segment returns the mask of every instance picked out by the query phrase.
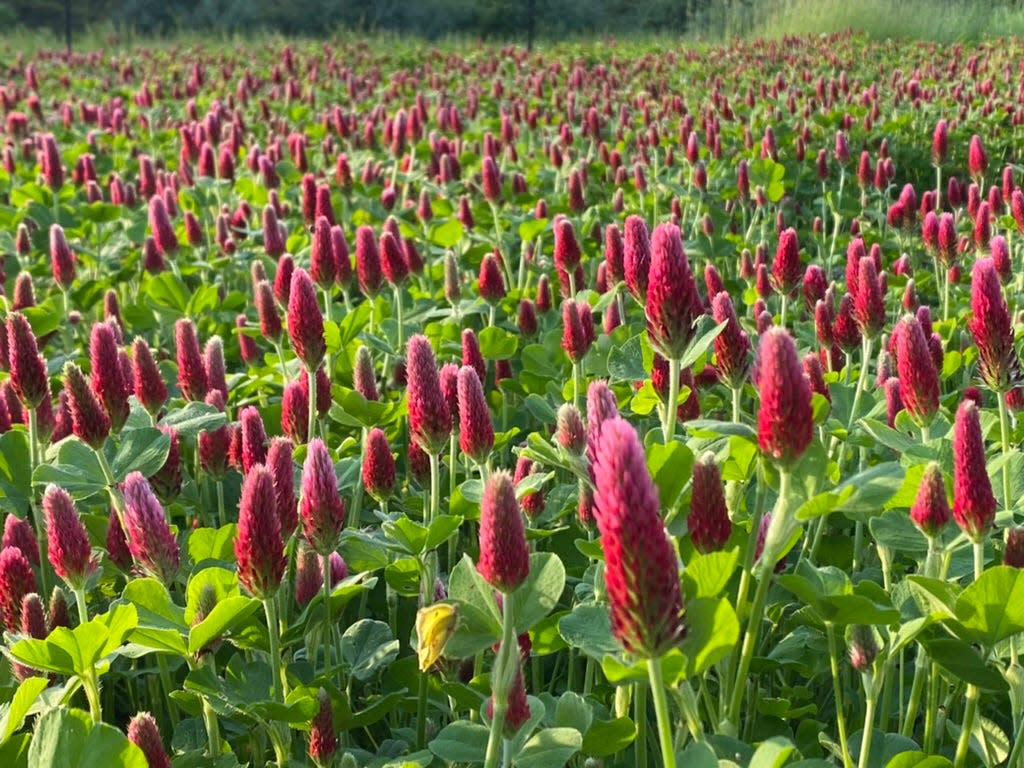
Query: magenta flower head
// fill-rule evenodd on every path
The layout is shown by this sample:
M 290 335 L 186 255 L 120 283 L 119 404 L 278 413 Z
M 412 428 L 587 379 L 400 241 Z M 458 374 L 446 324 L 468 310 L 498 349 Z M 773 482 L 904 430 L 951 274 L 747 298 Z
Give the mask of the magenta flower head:
M 761 451 L 784 467 L 791 467 L 802 455 L 813 437 L 813 419 L 810 387 L 804 375 L 793 339 L 783 328 L 773 327 L 763 334 L 759 342 L 754 378 L 761 400 L 758 416 L 758 440 Z
M 503 594 L 512 593 L 526 578 L 529 572 L 529 553 L 522 516 L 516 497 L 512 477 L 507 471 L 497 471 L 488 478 L 481 503 L 479 538 L 480 553 L 477 568 L 486 581 Z
M 241 427 L 241 447 L 242 469 L 244 474 L 248 474 L 255 465 L 266 463 L 266 447 L 267 437 L 262 418 L 257 408 L 253 406 L 243 408 L 239 416 Z
M 461 367 L 454 363 L 446 363 L 440 368 L 439 375 L 440 387 L 446 401 L 452 421 L 452 429 L 453 433 L 457 432 L 459 425 L 458 380 L 458 373 Z M 475 369 L 479 373 L 475 366 L 469 365 Z M 465 329 L 471 333 L 471 329 Z
M 1013 327 L 993 260 L 987 257 L 977 260 L 972 268 L 971 297 L 972 316 L 968 326 L 979 352 L 979 366 L 982 379 L 995 392 L 1005 392 L 1020 382 L 1021 374 L 1018 356 L 1015 348 Z
M 988 159 L 980 138 L 977 134 L 973 134 L 970 140 L 968 152 L 968 167 L 970 175 L 978 184 L 988 168 Z
M 459 422 L 459 438 L 461 450 L 478 464 L 485 464 L 494 446 L 494 431 L 491 415 L 485 399 L 481 382 L 474 369 L 464 365 L 458 372 L 457 383 Z
M 959 527 L 975 542 L 981 542 L 993 525 L 997 505 L 986 468 L 984 445 L 977 406 L 971 400 L 964 400 L 958 409 L 954 425 L 953 442 L 954 468 L 953 517 Z
M 594 504 L 606 564 L 605 577 L 611 609 L 612 632 L 626 651 L 645 658 L 658 658 L 680 641 L 684 633 L 682 617 L 683 605 L 676 552 L 668 537 L 659 513 L 659 497 L 648 471 L 642 446 L 634 428 L 621 418 L 612 418 L 602 426 L 593 469 L 595 483 Z
M 605 259 L 607 279 L 610 285 L 615 285 L 625 279 L 624 253 L 624 245 L 621 232 L 615 223 L 607 225 L 605 235 Z
M 183 483 L 183 477 L 181 464 L 180 441 L 177 430 L 173 426 L 165 425 L 160 425 L 160 431 L 168 435 L 170 442 L 167 458 L 161 468 L 148 477 L 151 486 L 161 503 L 168 506 L 180 495 Z
M 723 382 L 729 387 L 735 389 L 741 387 L 749 374 L 751 345 L 746 333 L 740 327 L 730 295 L 723 291 L 715 295 L 712 300 L 712 316 L 716 324 L 725 322 L 726 326 L 714 341 L 716 367 Z
M 159 253 L 164 256 L 169 256 L 176 252 L 179 246 L 177 236 L 171 223 L 166 203 L 161 195 L 154 195 L 149 202 L 149 221 L 150 229 Z
M 19 631 L 21 623 L 21 609 L 24 596 L 37 591 L 36 582 L 30 563 L 19 548 L 7 545 L 0 553 L 0 619 L 8 632 L 15 633 Z
M 486 381 L 487 373 L 486 362 L 480 349 L 478 337 L 472 328 L 467 328 L 462 331 L 461 337 L 462 357 L 461 359 L 462 365 L 472 367 L 476 372 L 481 382 Z
M 134 394 L 149 414 L 154 415 L 159 413 L 167 399 L 167 386 L 157 366 L 150 349 L 145 340 L 140 337 L 135 339 L 132 348 L 132 373 Z
M 863 256 L 857 270 L 857 288 L 854 294 L 853 304 L 854 316 L 862 335 L 872 339 L 881 332 L 885 324 L 886 318 L 886 312 L 882 285 L 876 268 L 875 261 L 869 256 Z
M 28 408 L 35 408 L 50 395 L 45 361 L 39 353 L 35 334 L 25 316 L 19 313 L 12 313 L 8 317 L 6 330 L 10 379 L 11 385 L 23 405 Z
M 72 433 L 95 450 L 101 449 L 111 429 L 110 419 L 93 391 L 89 386 L 80 368 L 70 361 L 64 366 L 64 386 L 72 419 Z
M 208 387 L 206 372 L 194 324 L 191 319 L 183 318 L 177 321 L 175 328 L 175 338 L 178 369 L 178 386 L 184 398 L 191 401 L 203 401 L 206 395 Z
M 557 443 L 574 455 L 581 456 L 587 448 L 587 436 L 580 412 L 572 403 L 564 403 L 559 409 L 557 415 L 557 426 L 555 436 Z
M 482 184 L 484 196 L 488 201 L 494 203 L 500 201 L 502 195 L 500 173 L 492 155 L 487 155 L 483 158 L 482 165 Z
M 344 523 L 346 511 L 338 490 L 334 467 L 326 447 L 320 438 L 313 438 L 309 443 L 302 474 L 299 511 L 305 537 L 313 549 L 323 557 L 334 551 Z
M 507 292 L 500 264 L 494 253 L 488 253 L 482 258 L 477 285 L 480 295 L 485 301 L 493 305 L 499 303 L 505 296 Z
M 334 285 L 336 274 L 336 264 L 331 232 L 331 224 L 326 217 L 320 216 L 316 220 L 313 233 L 310 257 L 310 275 L 313 281 L 322 289 L 329 289 Z
M 377 240 L 372 228 L 367 225 L 363 225 L 356 230 L 355 241 L 355 256 L 357 276 L 360 289 L 366 296 L 373 297 L 380 291 L 383 281 L 381 262 L 377 244 Z
M 53 134 L 47 133 L 42 136 L 41 168 L 46 183 L 53 191 L 58 189 L 64 184 L 64 170 L 61 162 L 61 158 L 56 140 Z
M 389 231 L 384 231 L 380 238 L 379 249 L 382 271 L 386 280 L 393 285 L 399 286 L 408 278 L 409 270 L 401 242 Z
M 353 369 L 353 388 L 369 401 L 380 400 L 376 382 L 376 373 L 369 348 L 365 346 L 360 346 L 357 351 Z
M 143 571 L 166 584 L 170 583 L 178 572 L 180 561 L 180 548 L 168 525 L 164 511 L 145 477 L 140 472 L 131 472 L 125 480 L 122 487 L 124 498 L 124 523 L 130 551 L 135 562 Z
M 651 260 L 646 300 L 647 327 L 652 346 L 667 359 L 681 359 L 693 335 L 693 323 L 703 309 L 690 266 L 684 251 L 679 228 L 673 224 L 659 224 L 654 231 L 651 247 Z
M 226 472 L 231 438 L 228 425 L 223 425 L 215 430 L 201 432 L 198 437 L 198 447 L 202 470 L 217 479 L 221 479 Z M 225 407 L 224 397 L 218 389 L 207 394 L 205 403 L 214 407 L 223 412 Z
M 273 290 L 273 294 L 278 303 L 283 305 L 287 305 L 290 297 L 291 279 L 295 269 L 295 263 L 293 257 L 289 254 L 285 253 L 279 259 L 274 277 Z M 257 302 L 259 302 L 259 296 L 257 296 Z
M 297 505 L 294 484 L 293 443 L 285 437 L 275 437 L 271 441 L 267 454 L 266 467 L 273 480 L 277 514 L 282 539 L 287 540 L 294 532 L 298 524 Z
M 305 270 L 297 267 L 292 276 L 288 308 L 288 331 L 293 349 L 308 371 L 315 371 L 323 361 L 326 351 L 323 320 L 312 281 Z
M 905 408 L 915 423 L 922 427 L 930 425 L 939 407 L 939 386 L 937 370 L 929 350 L 929 346 L 921 325 L 915 316 L 907 315 L 896 324 L 893 334 L 893 344 L 897 365 L 897 376 L 900 382 L 900 396 Z
M 1013 526 L 1006 529 L 1005 534 L 1005 546 L 1003 560 L 1003 564 L 1009 566 L 1017 568 L 1024 568 L 1024 526 Z
M 97 571 L 97 566 L 92 557 L 92 552 L 87 533 L 68 493 L 60 487 L 51 484 L 47 487 L 42 500 L 42 509 L 46 521 L 49 561 L 53 565 L 55 573 L 73 589 L 82 589 L 90 576 Z
M 590 347 L 590 342 L 584 330 L 576 302 L 572 299 L 567 299 L 563 302 L 562 309 L 563 329 L 562 346 L 572 362 L 577 363 L 584 358 Z
M 728 540 L 732 529 L 724 497 L 724 489 L 720 473 L 713 453 L 708 451 L 694 464 L 692 481 L 691 504 L 687 522 L 692 542 L 697 551 L 703 553 L 717 551 L 723 548 Z
M 142 751 L 150 768 L 171 768 L 171 761 L 165 750 L 156 722 L 148 712 L 140 712 L 130 720 L 127 730 L 128 739 Z
M 362 479 L 366 490 L 371 496 L 379 501 L 389 498 L 393 492 L 396 480 L 396 464 L 387 438 L 382 429 L 374 427 L 367 435 L 365 449 L 365 459 L 362 469 Z
M 330 765 L 338 747 L 338 741 L 334 725 L 331 699 L 324 688 L 320 688 L 317 695 L 319 707 L 317 713 L 312 721 L 310 730 L 309 755 L 317 766 L 326 766 Z
M 560 272 L 573 273 L 580 263 L 581 251 L 572 223 L 564 217 L 556 220 L 553 227 L 554 232 L 553 260 L 556 267 Z
M 650 237 L 646 223 L 640 216 L 632 215 L 625 220 L 624 229 L 624 251 L 623 249 L 625 280 L 630 291 L 637 299 L 644 300 L 646 296 L 648 285 L 648 278 L 651 262 L 651 244 Z
M 771 278 L 773 287 L 781 294 L 787 296 L 792 296 L 800 286 L 803 271 L 799 254 L 799 246 L 796 231 L 790 227 L 780 233 L 775 259 L 773 262 Z
M 96 322 L 92 328 L 90 338 L 91 387 L 105 408 L 111 424 L 111 429 L 118 433 L 127 419 L 130 411 L 128 399 L 130 392 L 129 382 L 125 380 L 122 370 L 118 362 L 118 345 L 111 327 L 107 322 Z
M 940 119 L 936 124 L 933 135 L 932 152 L 932 160 L 933 164 L 938 166 L 945 162 L 948 155 L 948 122 L 944 119 Z
M 262 222 L 264 249 L 267 255 L 273 259 L 277 259 L 286 251 L 286 244 L 275 208 L 269 204 L 263 207 L 262 216 Z
M 606 382 L 599 380 L 593 382 L 588 386 L 586 407 L 587 423 L 587 456 L 592 466 L 596 458 L 598 445 L 603 425 L 608 421 L 619 416 L 616 398 Z
M 304 444 L 308 439 L 308 429 L 309 403 L 307 391 L 303 387 L 300 381 L 291 381 L 286 384 L 283 392 L 281 404 L 281 431 L 297 444 Z
M 407 346 L 408 412 L 410 432 L 414 442 L 428 454 L 439 455 L 447 446 L 452 424 L 451 416 L 441 388 L 433 350 L 426 336 L 417 334 L 410 338 Z
M 20 628 L 22 636 L 41 640 L 46 638 L 48 634 L 47 618 L 41 597 L 34 592 L 25 595 L 22 600 L 21 611 L 21 624 Z M 37 671 L 30 667 L 16 663 L 12 663 L 12 671 L 18 680 L 22 681 L 30 677 L 38 675 Z M 59 592 L 60 588 L 54 588 Z
M 40 551 L 32 527 L 28 522 L 12 513 L 8 513 L 4 522 L 4 529 L 1 548 L 17 547 L 33 565 L 40 565 Z
M 50 231 L 50 243 L 51 271 L 54 280 L 62 290 L 67 290 L 71 285 L 75 276 L 75 259 L 68 243 L 63 228 L 58 224 L 52 224 Z
M 269 471 L 261 465 L 256 465 L 246 475 L 243 482 L 239 507 L 238 534 L 235 543 L 239 583 L 251 594 L 259 599 L 271 598 L 280 586 L 286 565 L 273 478 Z
M 275 344 L 282 336 L 282 325 L 271 286 L 265 279 L 256 284 L 255 295 L 255 302 L 262 336 Z M 240 339 L 249 338 L 240 335 Z M 238 317 L 244 318 L 244 314 Z
M 916 495 L 914 503 L 910 511 L 910 516 L 914 523 L 926 536 L 933 538 L 939 535 L 944 527 L 949 523 L 951 516 L 943 474 L 940 466 L 933 461 L 926 468 Z

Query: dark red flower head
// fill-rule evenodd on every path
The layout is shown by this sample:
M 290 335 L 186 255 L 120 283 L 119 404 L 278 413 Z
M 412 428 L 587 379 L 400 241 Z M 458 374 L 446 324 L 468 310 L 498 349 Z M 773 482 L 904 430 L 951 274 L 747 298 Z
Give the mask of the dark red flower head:
M 166 585 L 171 583 L 178 571 L 180 562 L 180 548 L 168 525 L 165 513 L 144 476 L 138 472 L 131 472 L 123 483 L 125 531 L 132 556 L 138 566 L 146 573 L 161 581 Z
M 949 523 L 951 516 L 943 474 L 940 466 L 933 461 L 926 468 L 921 480 L 914 503 L 910 511 L 910 517 L 920 530 L 929 537 L 935 537 L 939 535 L 944 527 Z
M 22 602 L 25 596 L 37 591 L 35 578 L 29 561 L 19 548 L 6 545 L 0 553 L 0 619 L 8 632 L 15 633 L 20 630 Z
M 480 556 L 476 568 L 490 585 L 504 593 L 510 593 L 525 580 L 529 572 L 529 553 L 522 516 L 515 494 L 515 490 L 511 475 L 504 471 L 497 471 L 488 478 L 481 504 L 479 539 Z
M 309 441 L 306 460 L 303 467 L 299 507 L 299 512 L 305 537 L 313 549 L 323 556 L 329 555 L 335 549 L 344 524 L 346 510 L 338 492 L 337 481 L 332 460 L 322 440 L 314 438 Z
M 939 387 L 937 371 L 929 349 L 928 342 L 920 324 L 915 316 L 908 315 L 896 324 L 893 334 L 893 348 L 897 364 L 897 376 L 900 382 L 900 397 L 905 408 L 913 420 L 920 426 L 926 426 L 930 424 L 939 408 Z
M 638 299 L 645 300 L 648 287 L 648 278 L 651 262 L 651 244 L 650 237 L 646 223 L 640 216 L 632 215 L 625 220 L 624 229 L 624 263 L 625 279 L 630 292 Z
M 683 608 L 676 552 L 668 537 L 659 513 L 659 497 L 646 465 L 644 451 L 634 428 L 621 418 L 613 418 L 602 426 L 593 469 L 595 483 L 594 504 L 606 564 L 605 577 L 611 610 L 612 631 L 627 652 L 646 658 L 657 658 L 680 641 L 684 633 L 682 618 Z
M 805 451 L 813 436 L 813 419 L 810 388 L 803 372 L 793 339 L 783 328 L 773 327 L 763 334 L 759 342 L 754 380 L 760 395 L 760 408 L 758 414 L 758 440 L 761 451 L 784 466 L 791 466 Z
M 451 416 L 441 388 L 433 350 L 428 339 L 418 334 L 410 338 L 407 347 L 408 406 L 410 431 L 414 441 L 428 454 L 438 455 L 446 449 L 451 429 Z
M 698 552 L 707 553 L 722 549 L 728 540 L 732 530 L 724 495 L 724 489 L 719 470 L 713 452 L 707 452 L 694 464 L 693 471 L 690 513 L 686 519 L 692 541 Z
M 140 337 L 135 339 L 132 348 L 133 393 L 149 414 L 154 415 L 159 413 L 167 399 L 167 387 L 162 375 L 145 340 Z
M 75 435 L 89 446 L 97 450 L 101 449 L 110 431 L 111 425 L 110 420 L 95 394 L 88 384 L 80 368 L 70 361 L 64 367 L 64 385 L 72 420 L 72 430 Z
M 467 365 L 459 369 L 457 381 L 460 450 L 479 464 L 485 464 L 494 446 L 494 432 L 492 420 L 480 380 L 475 370 Z
M 772 265 L 772 284 L 776 291 L 787 296 L 792 296 L 799 287 L 803 271 L 799 254 L 799 246 L 796 231 L 791 227 L 780 232 L 775 258 Z
M 983 380 L 995 392 L 1005 392 L 1020 382 L 1021 376 L 1019 360 L 1015 347 L 1013 327 L 993 260 L 987 257 L 977 260 L 972 268 L 971 297 L 972 318 L 967 324 L 978 349 L 980 373 Z
M 681 359 L 693 336 L 693 323 L 702 312 L 703 308 L 691 270 L 683 248 L 680 232 L 675 224 L 661 224 L 656 227 L 652 238 L 649 277 L 646 299 L 647 328 L 652 346 L 668 359 Z
M 45 360 L 39 355 L 36 337 L 26 317 L 19 313 L 13 313 L 8 316 L 6 329 L 10 382 L 21 403 L 28 408 L 35 408 L 50 394 Z
M 251 594 L 260 599 L 270 598 L 276 593 L 281 583 L 287 562 L 281 535 L 273 477 L 263 465 L 255 465 L 244 477 L 239 505 L 238 532 L 235 544 L 239 583 Z
M 202 401 L 206 395 L 208 387 L 206 372 L 194 323 L 189 318 L 184 318 L 177 321 L 175 328 L 176 351 L 178 367 L 178 386 L 185 399 L 193 401 Z
M 91 387 L 103 405 L 111 422 L 111 429 L 118 433 L 127 419 L 130 411 L 129 396 L 131 391 L 130 384 L 125 378 L 118 360 L 118 345 L 112 327 L 107 322 L 97 322 L 92 327 L 90 339 Z
M 67 290 L 71 285 L 75 276 L 75 259 L 67 240 L 63 228 L 58 224 L 52 224 L 50 231 L 50 244 L 51 270 L 54 280 L 63 290 Z
M 149 768 L 171 768 L 171 762 L 164 747 L 156 722 L 148 712 L 140 712 L 130 720 L 127 730 L 128 739 L 142 750 Z
M 953 439 L 954 471 L 953 516 L 958 526 L 975 542 L 981 542 L 993 525 L 997 506 L 986 467 L 985 450 L 977 406 L 971 400 L 964 400 L 958 409 L 954 425 Z
M 323 361 L 326 352 L 323 319 L 311 278 L 305 270 L 297 267 L 292 276 L 288 308 L 288 330 L 293 350 L 304 365 L 307 371 L 315 371 Z
M 379 428 L 374 427 L 367 435 L 365 447 L 365 458 L 362 469 L 362 478 L 365 489 L 373 497 L 378 500 L 384 500 L 391 496 L 396 482 L 396 464 L 385 433 Z
M 98 569 L 92 558 L 92 552 L 87 533 L 69 495 L 61 488 L 52 484 L 47 487 L 42 500 L 42 508 L 46 522 L 48 545 L 48 557 L 56 574 L 75 589 L 83 588 L 88 578 Z

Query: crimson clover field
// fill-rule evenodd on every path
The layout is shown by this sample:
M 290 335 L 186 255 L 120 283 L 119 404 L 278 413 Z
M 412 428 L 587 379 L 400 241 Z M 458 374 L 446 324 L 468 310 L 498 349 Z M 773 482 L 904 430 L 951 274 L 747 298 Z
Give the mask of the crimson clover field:
M 1016 339 L 1024 331 L 1023 46 L 1018 39 L 969 44 L 877 43 L 849 34 L 715 45 L 598 41 L 543 48 L 389 40 L 170 44 L 84 53 L 6 53 L 0 85 L 0 310 L 0 623 L 0 762 L 6 766 L 612 766 L 918 768 L 1024 766 L 1024 526 L 1024 385 Z

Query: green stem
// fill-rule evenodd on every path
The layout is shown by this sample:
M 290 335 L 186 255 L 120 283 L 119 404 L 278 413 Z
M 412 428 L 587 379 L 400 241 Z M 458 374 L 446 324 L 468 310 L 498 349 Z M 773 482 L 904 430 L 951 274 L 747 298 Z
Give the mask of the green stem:
M 1006 764 L 1010 768 L 1019 768 L 1021 765 L 1022 756 L 1024 756 L 1024 723 L 1022 723 L 1017 730 L 1012 751 Z
M 159 677 L 164 690 L 164 696 L 166 700 L 168 713 L 172 726 L 177 726 L 179 719 L 176 703 L 170 696 L 171 692 L 175 689 L 172 684 L 168 665 L 164 654 L 156 653 Z
M 417 750 L 423 750 L 426 746 L 426 717 L 429 686 L 429 679 L 427 671 L 420 671 L 419 676 L 417 696 L 416 723 L 416 740 Z
M 317 400 L 316 371 L 309 367 L 306 372 L 309 392 L 309 400 L 307 442 L 311 441 L 315 436 L 316 432 L 317 410 Z
M 220 754 L 221 750 L 221 744 L 218 718 L 216 712 L 210 704 L 206 696 L 202 696 L 203 710 L 203 720 L 207 732 L 208 742 L 208 756 L 214 758 Z M 215 668 L 216 662 L 213 654 L 206 654 L 206 659 L 204 663 L 210 666 L 216 676 L 216 670 Z
M 739 665 L 731 694 L 727 720 L 734 728 L 738 728 L 745 689 L 750 666 L 758 640 L 767 602 L 767 595 L 775 564 L 778 558 L 777 543 L 766 538 L 766 545 L 759 565 L 761 572 L 742 648 Z M 780 469 L 780 487 L 776 515 L 780 516 L 779 521 L 773 520 L 773 525 L 782 525 L 781 517 L 787 514 L 786 500 L 789 484 L 789 472 L 785 469 Z
M 661 666 L 661 657 L 648 659 L 648 671 L 651 691 L 653 698 L 658 728 L 663 764 L 665 768 L 675 768 L 676 764 L 673 742 L 672 724 L 668 708 Z M 692 718 L 688 717 L 688 721 Z
M 925 709 L 925 720 L 923 744 L 925 753 L 931 754 L 934 748 L 938 709 L 939 683 L 937 671 L 937 665 L 930 661 L 927 688 L 927 705 Z
M 842 681 L 840 677 L 838 644 L 835 635 L 835 630 L 832 622 L 827 622 L 826 627 L 834 692 L 838 731 L 842 756 L 843 768 L 852 768 L 852 759 L 849 752 Z
M 639 768 L 647 768 L 648 762 L 648 723 L 647 708 L 648 684 L 638 680 L 634 685 L 634 704 L 635 712 L 634 716 L 637 732 L 635 743 L 635 765 Z
M 679 392 L 679 383 L 681 364 L 681 359 L 669 359 L 669 388 L 665 408 L 663 424 L 663 441 L 666 445 L 674 439 L 675 425 L 678 409 L 677 404 Z
M 102 708 L 98 685 L 95 675 L 95 667 L 91 665 L 80 677 L 89 705 L 91 718 L 94 725 L 103 722 Z
M 515 669 L 512 665 L 518 665 L 518 644 L 516 640 L 512 595 L 505 593 L 502 605 L 502 619 L 503 629 L 502 642 L 495 659 L 492 675 L 492 687 L 494 703 L 494 710 L 489 735 L 485 759 L 484 768 L 496 768 L 501 760 L 502 746 L 505 718 L 507 712 L 509 692 L 515 677 Z
M 263 603 L 267 622 L 269 645 L 269 658 L 270 666 L 273 671 L 273 683 L 272 688 L 274 700 L 280 703 L 284 703 L 287 686 L 286 681 L 286 671 L 280 651 L 280 628 L 278 618 L 276 601 L 271 597 L 263 598 Z
M 905 718 L 900 731 L 901 735 L 908 738 L 912 737 L 919 707 L 924 688 L 928 663 L 928 658 L 923 648 L 919 648 L 915 663 L 915 671 Z
M 980 578 L 984 568 L 984 543 L 981 541 L 972 541 L 974 568 L 974 576 L 976 581 Z
M 742 387 L 736 387 L 731 390 L 732 399 L 732 423 L 741 424 L 741 403 Z
M 331 640 L 331 618 L 330 611 L 331 577 L 330 558 L 325 555 L 322 559 L 322 567 L 324 610 L 324 636 L 325 640 L 324 653 L 324 667 L 325 673 L 329 675 L 332 667 L 331 648 L 333 644 Z
M 218 517 L 216 522 L 218 526 L 224 525 L 227 520 L 226 516 L 225 499 L 223 481 L 218 479 L 215 484 L 216 490 Z
M 868 768 L 868 762 L 873 738 L 874 718 L 877 696 L 872 673 L 869 669 L 863 673 L 863 677 L 866 699 L 864 725 L 858 763 L 858 768 Z
M 582 386 L 581 381 L 580 361 L 573 361 L 572 366 L 573 398 L 573 406 L 578 409 Z
M 961 768 L 965 765 L 978 704 L 979 690 L 977 686 L 969 684 L 967 688 L 965 713 L 961 731 L 957 744 L 954 762 L 954 768 Z
M 788 305 L 788 298 L 784 291 L 781 295 L 780 322 L 780 326 L 784 329 L 786 326 L 787 313 Z
M 400 285 L 394 285 L 394 293 L 396 313 L 397 331 L 397 342 L 396 349 L 400 350 L 404 348 L 404 327 L 403 310 L 402 291 Z
M 997 393 L 998 410 L 1000 422 L 1001 444 L 1004 461 L 1002 468 L 1004 507 L 1008 510 L 1012 510 L 1011 503 L 1010 465 L 1008 460 L 1010 455 L 1010 443 L 1008 417 L 1004 393 Z

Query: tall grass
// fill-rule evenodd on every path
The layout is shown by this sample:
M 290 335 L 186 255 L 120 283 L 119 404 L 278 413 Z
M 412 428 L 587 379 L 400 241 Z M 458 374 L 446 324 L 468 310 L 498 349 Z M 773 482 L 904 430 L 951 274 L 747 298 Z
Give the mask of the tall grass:
M 733 28 L 745 36 L 776 38 L 784 36 L 829 33 L 849 29 L 864 33 L 871 39 L 914 39 L 944 43 L 1020 35 L 1024 34 L 1024 8 L 1017 3 L 992 0 L 757 0 L 745 15 L 752 22 L 746 25 L 731 17 L 740 12 L 734 6 L 722 20 L 721 31 L 728 35 L 734 34 Z

